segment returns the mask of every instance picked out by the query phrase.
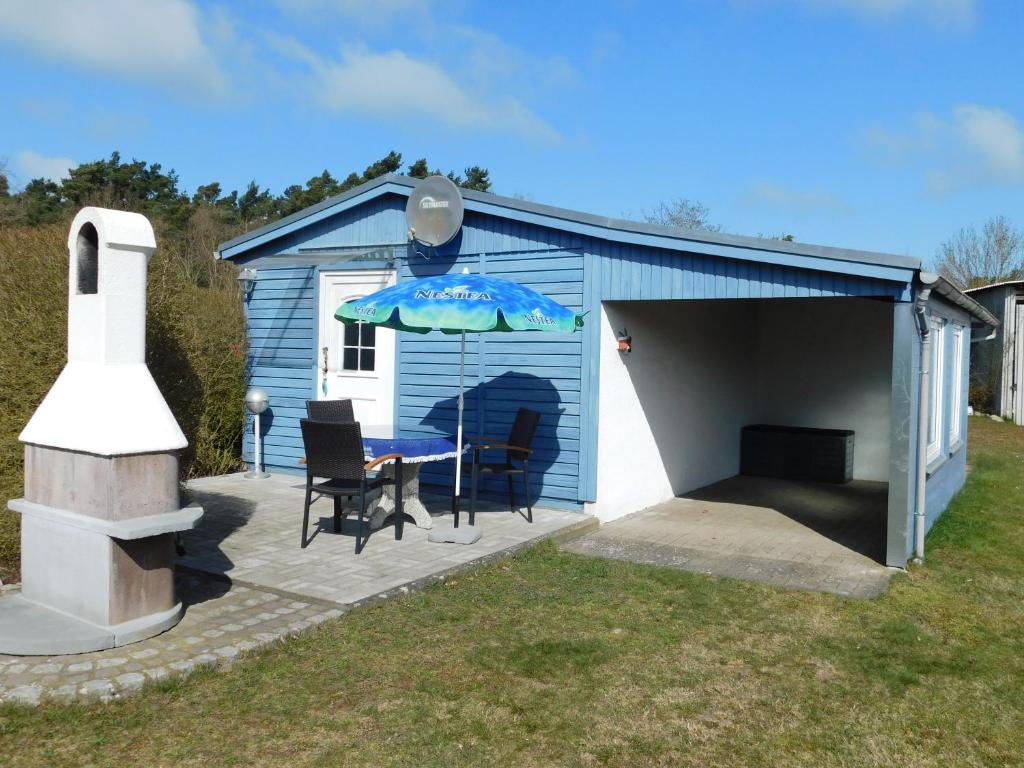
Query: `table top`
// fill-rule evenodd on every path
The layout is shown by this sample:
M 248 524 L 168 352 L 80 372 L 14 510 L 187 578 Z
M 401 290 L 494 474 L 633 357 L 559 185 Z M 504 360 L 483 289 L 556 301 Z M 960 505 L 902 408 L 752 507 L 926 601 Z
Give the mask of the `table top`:
M 396 425 L 361 425 L 365 457 L 371 459 L 391 453 L 402 453 L 404 463 L 418 463 L 448 459 L 458 455 L 455 436 L 439 431 L 404 429 Z M 470 449 L 470 443 L 464 439 L 461 453 Z

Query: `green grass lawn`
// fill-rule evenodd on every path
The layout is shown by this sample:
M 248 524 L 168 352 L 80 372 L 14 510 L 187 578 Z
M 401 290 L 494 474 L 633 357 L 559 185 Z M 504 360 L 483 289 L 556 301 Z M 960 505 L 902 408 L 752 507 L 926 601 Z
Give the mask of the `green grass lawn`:
M 0 711 L 0 764 L 21 765 L 467 765 L 636 765 L 995 766 L 1024 763 L 1024 429 L 972 418 L 969 481 L 929 539 L 928 563 L 894 579 L 890 592 L 875 601 L 856 601 L 565 554 L 548 545 L 412 597 L 360 611 L 224 670 L 208 671 L 114 704 Z

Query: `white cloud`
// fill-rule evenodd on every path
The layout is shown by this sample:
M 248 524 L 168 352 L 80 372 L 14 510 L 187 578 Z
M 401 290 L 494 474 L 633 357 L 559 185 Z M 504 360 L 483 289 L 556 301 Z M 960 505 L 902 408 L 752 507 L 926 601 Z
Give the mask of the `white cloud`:
M 427 13 L 430 6 L 429 0 L 276 0 L 276 4 L 286 13 L 305 14 L 332 12 L 376 25 L 390 20 L 395 17 L 419 16 Z
M 1012 182 L 1024 183 L 1024 132 L 1014 117 L 1002 109 L 971 104 L 963 104 L 954 108 L 954 118 L 957 131 L 965 147 L 976 155 L 992 174 Z
M 307 94 L 324 108 L 334 113 L 389 118 L 429 118 L 448 125 L 477 131 L 515 134 L 543 140 L 558 140 L 558 134 L 519 100 L 510 96 L 492 96 L 459 83 L 437 64 L 397 50 L 379 52 L 353 47 L 343 49 L 339 59 L 324 58 L 293 39 L 275 38 L 272 42 L 278 50 L 304 66 L 308 73 Z
M 847 211 L 850 207 L 848 203 L 830 191 L 821 188 L 811 189 L 798 189 L 765 181 L 753 182 L 743 200 L 748 204 L 796 210 L 829 209 L 839 211 Z
M 183 99 L 238 103 L 272 99 L 335 114 L 393 120 L 418 118 L 479 133 L 500 133 L 556 142 L 561 136 L 527 104 L 558 98 L 582 81 L 564 55 L 540 56 L 508 44 L 495 34 L 433 18 L 453 11 L 430 0 L 276 0 L 284 27 L 316 22 L 319 41 L 341 22 L 358 41 L 333 54 L 282 33 L 269 33 L 243 16 L 235 18 L 218 6 L 205 5 L 195 0 L 27 0 L 23 3 L 0 1 L 0 43 L 10 42 L 40 57 L 113 78 L 164 87 Z M 97 136 L 143 129 L 145 123 L 95 111 L 104 105 L 76 104 L 78 125 Z M 407 44 L 366 44 L 376 38 L 370 27 L 399 23 L 414 31 Z M 21 105 L 26 112 L 38 117 L 51 109 L 41 102 Z M 221 60 L 219 51 L 231 51 Z
M 215 13 L 207 19 L 189 0 L 92 0 L 85 2 L 70 0 L 32 0 L 28 2 L 0 2 L 0 37 L 20 44 L 40 56 L 129 80 L 163 85 L 182 93 L 196 94 L 217 99 L 225 97 L 229 90 L 229 80 L 202 32 L 205 27 L 217 36 L 228 32 L 226 16 Z
M 890 19 L 911 14 L 922 15 L 934 21 L 967 23 L 973 20 L 975 9 L 975 0 L 802 0 L 806 5 L 825 10 L 843 10 L 865 17 L 876 19 Z
M 79 165 L 73 159 L 65 157 L 49 157 L 30 150 L 21 150 L 14 155 L 12 163 L 12 169 L 15 175 L 22 185 L 33 179 L 40 178 L 56 181 L 67 178 L 69 169 Z
M 862 138 L 868 150 L 883 162 L 920 170 L 927 189 L 935 194 L 946 194 L 963 187 L 990 184 L 1024 185 L 1024 130 L 1013 115 L 997 107 L 966 103 L 954 106 L 946 117 L 927 112 L 919 114 L 905 129 L 894 129 L 875 124 L 863 131 Z
M 483 89 L 507 88 L 514 89 L 516 93 L 532 92 L 539 93 L 562 92 L 566 89 L 579 87 L 583 80 L 566 57 L 558 55 L 544 56 L 508 44 L 496 34 L 473 27 L 463 26 L 452 26 L 447 29 L 446 36 L 451 43 L 452 52 L 444 55 L 457 71 L 463 72 Z
M 877 123 L 867 126 L 862 133 L 863 143 L 879 158 L 896 165 L 906 162 L 916 155 L 936 150 L 942 139 L 942 134 L 947 130 L 943 121 L 930 112 L 920 112 L 913 118 L 911 126 L 906 130 L 894 130 Z

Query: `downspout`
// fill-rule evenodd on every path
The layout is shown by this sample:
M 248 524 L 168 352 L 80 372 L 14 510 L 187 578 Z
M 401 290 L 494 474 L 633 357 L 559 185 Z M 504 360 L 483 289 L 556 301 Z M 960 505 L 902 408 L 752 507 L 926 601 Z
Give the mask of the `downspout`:
M 928 427 L 930 407 L 930 381 L 931 329 L 926 307 L 933 286 L 939 277 L 933 273 L 921 271 L 919 275 L 920 286 L 918 290 L 915 305 L 915 314 L 921 340 L 920 353 L 918 436 L 917 445 L 916 488 L 914 522 L 915 560 L 923 563 L 926 520 L 926 492 Z

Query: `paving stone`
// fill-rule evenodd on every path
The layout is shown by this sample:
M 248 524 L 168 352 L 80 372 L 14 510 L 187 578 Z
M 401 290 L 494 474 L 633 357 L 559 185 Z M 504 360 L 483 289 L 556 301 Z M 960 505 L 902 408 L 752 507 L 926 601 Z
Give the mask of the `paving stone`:
M 224 659 L 234 659 L 238 657 L 240 653 L 238 646 L 224 646 L 215 650 L 216 655 Z
M 144 670 L 144 673 L 147 678 L 154 681 L 158 681 L 166 679 L 170 676 L 170 672 L 167 667 L 162 666 Z
M 73 703 L 78 697 L 78 685 L 72 682 L 50 689 L 46 696 L 51 700 L 61 703 Z
M 154 647 L 150 647 L 148 648 L 144 648 L 140 650 L 131 651 L 129 654 L 132 658 L 141 660 L 151 658 L 159 653 L 158 649 Z
M 63 666 L 62 664 L 51 662 L 34 665 L 30 670 L 34 674 L 38 674 L 42 675 L 55 673 L 60 671 Z
M 108 679 L 104 678 L 98 678 L 87 681 L 79 687 L 79 694 L 88 699 L 101 698 L 113 693 L 114 689 L 112 682 Z
M 5 696 L 8 701 L 19 704 L 29 706 L 34 706 L 38 704 L 42 697 L 44 690 L 41 685 L 22 685 L 8 691 Z
M 96 661 L 96 669 L 104 669 L 117 667 L 127 663 L 127 658 L 123 657 L 112 657 L 110 658 L 101 658 Z
M 119 686 L 126 691 L 136 691 L 141 689 L 146 680 L 146 675 L 136 672 L 131 672 L 117 676 L 115 679 Z
M 85 661 L 83 662 L 78 662 L 70 664 L 66 668 L 68 672 L 74 673 L 92 671 L 94 664 L 92 661 Z

